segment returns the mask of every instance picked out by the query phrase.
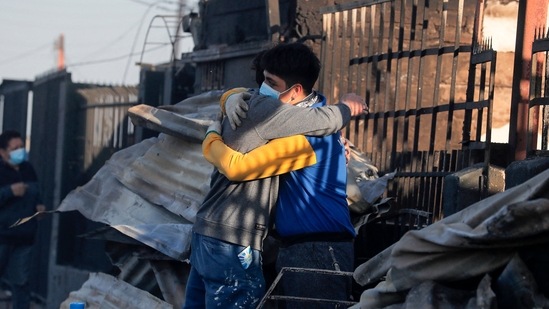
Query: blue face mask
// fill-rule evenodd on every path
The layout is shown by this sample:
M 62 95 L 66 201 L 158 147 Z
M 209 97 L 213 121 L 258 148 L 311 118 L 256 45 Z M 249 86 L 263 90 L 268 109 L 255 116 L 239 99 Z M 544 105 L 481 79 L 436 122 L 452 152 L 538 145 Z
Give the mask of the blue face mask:
M 263 95 L 277 99 L 279 98 L 280 94 L 280 92 L 279 92 L 264 82 L 263 82 L 259 90 L 259 93 Z
M 10 157 L 9 159 L 9 163 L 13 165 L 18 165 L 25 161 L 27 158 L 27 154 L 25 148 L 21 148 L 14 150 L 9 153 Z
M 279 99 L 281 95 L 285 93 L 290 90 L 293 86 L 290 87 L 282 92 L 280 92 L 274 89 L 270 86 L 264 82 L 263 82 L 259 90 L 259 93 L 263 95 L 271 97 L 277 99 Z M 285 103 L 290 103 L 288 102 L 282 102 Z

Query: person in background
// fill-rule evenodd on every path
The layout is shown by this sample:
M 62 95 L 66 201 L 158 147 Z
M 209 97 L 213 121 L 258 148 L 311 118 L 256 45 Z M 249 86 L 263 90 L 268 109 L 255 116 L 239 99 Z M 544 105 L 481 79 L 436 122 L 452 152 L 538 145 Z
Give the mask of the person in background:
M 294 136 L 286 138 L 274 139 L 265 145 L 243 154 L 235 151 L 223 144 L 223 140 L 218 136 L 208 136 L 203 143 L 204 154 L 207 160 L 216 166 L 228 178 L 233 181 L 247 181 L 279 175 L 280 183 L 278 199 L 276 204 L 274 229 L 281 243 L 277 260 L 277 271 L 285 267 L 295 267 L 352 272 L 354 267 L 353 241 L 355 234 L 346 200 L 346 159 L 344 146 L 339 132 L 324 137 L 306 136 Z M 284 66 L 293 60 L 286 56 L 293 49 L 301 50 L 310 57 L 316 57 L 307 47 L 296 43 L 280 45 L 266 52 L 262 58 L 265 80 L 259 92 L 277 98 L 284 102 L 304 107 L 320 107 L 326 104 L 324 97 L 311 89 L 313 83 L 301 84 L 292 77 L 295 72 Z M 281 290 L 287 296 L 322 298 L 331 300 L 350 301 L 352 282 L 351 277 L 321 275 L 317 274 L 288 273 L 281 278 Z M 334 305 L 317 303 L 287 302 L 286 308 L 334 308 Z M 316 75 L 310 74 L 316 82 L 318 71 Z M 302 120 L 301 125 L 310 125 Z M 363 111 L 367 112 L 367 107 L 363 105 Z M 248 115 L 242 122 L 252 117 Z
M 271 223 L 270 217 L 278 195 L 278 177 L 271 177 L 253 181 L 241 182 L 232 182 L 215 169 L 211 181 L 211 187 L 198 212 L 193 228 L 191 247 L 191 270 L 187 284 L 184 308 L 255 308 L 265 293 L 265 281 L 262 271 L 261 253 L 268 228 Z M 259 92 L 251 94 L 248 103 L 248 119 L 243 119 L 241 126 L 234 132 L 229 121 L 215 124 L 208 129 L 206 139 L 221 139 L 221 131 L 226 142 L 234 148 L 246 152 L 266 143 L 272 139 L 299 134 L 330 135 L 336 133 L 349 122 L 352 110 L 362 110 L 364 101 L 338 104 L 315 109 L 284 104 L 277 98 L 264 95 Z M 315 72 L 318 59 L 289 50 L 287 56 L 294 61 L 287 64 L 297 73 L 297 81 L 301 84 L 312 86 L 319 74 L 309 74 L 311 67 Z M 233 92 L 229 91 L 222 96 L 222 110 L 227 99 Z
M 33 166 L 26 160 L 27 156 L 22 137 L 18 131 L 7 130 L 0 135 L 0 261 L 0 274 L 6 275 L 12 294 L 13 309 L 29 309 L 31 298 L 29 280 L 32 261 L 32 251 L 37 229 L 37 221 L 33 220 L 15 227 L 9 228 L 20 219 L 31 216 L 36 212 L 45 210 L 40 194 L 37 177 Z

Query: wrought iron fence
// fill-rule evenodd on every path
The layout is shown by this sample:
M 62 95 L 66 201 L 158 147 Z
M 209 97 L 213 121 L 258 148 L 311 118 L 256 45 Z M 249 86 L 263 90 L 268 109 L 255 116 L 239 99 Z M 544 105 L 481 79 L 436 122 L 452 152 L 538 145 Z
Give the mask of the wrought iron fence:
M 397 198 L 399 209 L 414 209 L 430 215 L 427 224 L 442 217 L 442 190 L 445 176 L 477 162 L 489 164 L 491 120 L 496 54 L 487 43 L 477 44 L 473 35 L 478 21 L 464 18 L 464 13 L 475 17 L 476 5 L 465 5 L 465 1 L 441 1 L 369 0 L 322 8 L 324 38 L 321 50 L 321 60 L 324 67 L 319 83 L 320 90 L 334 103 L 345 92 L 353 92 L 363 95 L 369 104 L 370 114 L 355 118 L 346 131 L 347 137 L 370 158 L 382 173 L 398 171 L 386 195 Z M 485 186 L 485 182 L 479 185 L 479 191 Z

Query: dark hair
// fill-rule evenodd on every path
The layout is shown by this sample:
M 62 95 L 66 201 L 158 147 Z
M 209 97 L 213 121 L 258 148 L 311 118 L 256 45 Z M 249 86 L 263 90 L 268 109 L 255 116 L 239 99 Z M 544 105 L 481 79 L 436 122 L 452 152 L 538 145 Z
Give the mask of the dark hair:
M 318 58 L 309 47 L 301 43 L 282 43 L 266 51 L 262 57 L 261 66 L 270 73 L 280 77 L 289 86 L 300 83 L 307 94 L 311 93 L 319 75 L 321 66 Z
M 264 79 L 264 75 L 263 71 L 264 71 L 263 67 L 261 65 L 262 56 L 265 54 L 266 50 L 264 50 L 255 55 L 255 56 L 252 61 L 251 68 L 251 69 L 255 71 L 255 80 L 259 87 L 263 83 Z
M 6 150 L 8 146 L 10 141 L 15 138 L 22 138 L 20 133 L 14 130 L 5 130 L 0 136 L 0 149 L 2 149 Z

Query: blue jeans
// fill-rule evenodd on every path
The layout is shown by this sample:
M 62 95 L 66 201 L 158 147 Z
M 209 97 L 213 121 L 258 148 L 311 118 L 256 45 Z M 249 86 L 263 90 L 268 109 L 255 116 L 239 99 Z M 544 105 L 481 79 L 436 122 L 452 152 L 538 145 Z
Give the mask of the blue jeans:
M 186 288 L 184 308 L 255 308 L 265 293 L 265 282 L 262 271 L 260 251 L 252 250 L 252 262 L 247 269 L 243 267 L 238 257 L 239 253 L 243 251 L 245 247 L 221 241 L 217 239 L 194 233 L 193 232 L 191 246 L 191 269 Z
M 31 297 L 29 280 L 33 245 L 24 245 L 0 244 L 0 272 L 7 275 L 7 278 L 11 288 L 12 296 L 13 309 L 29 309 Z
M 331 242 L 315 241 L 303 242 L 287 246 L 282 245 L 279 250 L 276 266 L 278 273 L 284 267 L 310 268 L 315 269 L 336 270 L 334 263 L 338 264 L 341 271 L 352 272 L 354 269 L 354 250 L 352 241 Z M 352 278 L 345 276 L 292 272 L 287 272 L 282 276 L 279 286 L 279 293 L 288 296 L 304 297 L 321 299 L 338 300 L 350 300 L 352 289 Z M 280 308 L 339 308 L 335 305 L 307 302 L 288 301 L 284 304 L 281 304 Z M 332 248 L 333 256 L 330 250 L 330 246 Z

